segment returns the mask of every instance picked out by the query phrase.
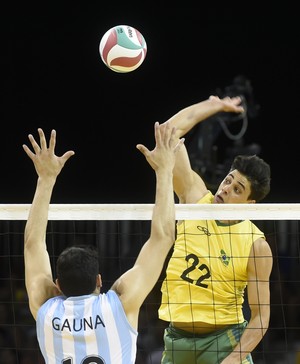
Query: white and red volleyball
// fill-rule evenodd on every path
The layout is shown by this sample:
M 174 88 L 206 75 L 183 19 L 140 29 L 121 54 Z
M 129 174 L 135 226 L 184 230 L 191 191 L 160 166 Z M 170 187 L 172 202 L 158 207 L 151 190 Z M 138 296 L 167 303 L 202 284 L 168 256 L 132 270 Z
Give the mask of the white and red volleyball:
M 102 60 L 107 67 L 113 71 L 121 73 L 127 73 L 136 70 L 143 62 L 146 56 L 147 50 L 147 44 L 142 34 L 138 30 L 131 26 L 127 25 L 119 25 L 111 28 L 104 34 L 100 42 L 99 49 L 100 55 Z

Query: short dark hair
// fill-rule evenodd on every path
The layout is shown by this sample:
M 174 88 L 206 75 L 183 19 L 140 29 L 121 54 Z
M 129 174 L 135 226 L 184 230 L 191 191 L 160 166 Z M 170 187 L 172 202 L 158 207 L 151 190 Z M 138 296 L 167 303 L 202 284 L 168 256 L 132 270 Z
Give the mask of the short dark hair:
M 230 171 L 237 170 L 243 175 L 245 176 L 250 183 L 251 187 L 251 191 L 248 198 L 255 201 L 259 202 L 267 196 L 270 191 L 270 187 L 271 175 L 270 165 L 262 159 L 256 155 L 240 155 L 236 156 L 231 166 Z
M 99 272 L 99 262 L 97 250 L 92 246 L 73 246 L 65 249 L 58 257 L 56 265 L 57 277 L 62 292 L 66 297 L 85 295 L 93 293 L 96 287 L 96 279 Z

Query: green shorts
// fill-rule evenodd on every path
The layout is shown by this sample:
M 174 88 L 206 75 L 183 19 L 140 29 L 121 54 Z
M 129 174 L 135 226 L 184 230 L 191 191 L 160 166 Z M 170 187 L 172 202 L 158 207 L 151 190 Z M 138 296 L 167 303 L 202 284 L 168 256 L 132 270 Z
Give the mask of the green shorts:
M 185 330 L 176 329 L 171 325 L 165 329 L 164 338 L 164 349 L 161 364 L 218 364 L 231 353 L 237 344 L 248 323 L 246 320 L 244 323 L 229 326 L 225 329 L 220 330 L 209 334 L 199 335 L 184 331 Z M 253 364 L 251 355 L 249 354 L 242 362 L 242 364 Z

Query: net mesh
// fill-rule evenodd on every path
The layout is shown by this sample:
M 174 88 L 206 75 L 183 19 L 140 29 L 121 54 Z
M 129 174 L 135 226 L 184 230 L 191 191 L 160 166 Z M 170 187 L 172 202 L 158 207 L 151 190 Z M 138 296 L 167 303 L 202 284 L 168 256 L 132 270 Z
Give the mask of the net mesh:
M 300 270 L 300 240 L 299 236 L 300 204 L 256 204 L 254 205 L 176 205 L 176 219 L 251 219 L 265 234 L 272 251 L 274 260 L 270 282 L 271 300 L 271 315 L 269 329 L 261 343 L 257 346 L 252 354 L 255 364 L 266 363 L 300 363 L 300 296 L 299 292 Z M 60 252 L 68 246 L 78 244 L 88 244 L 95 245 L 99 252 L 104 291 L 108 290 L 116 278 L 133 265 L 139 251 L 149 235 L 153 205 L 77 205 L 51 205 L 47 233 L 47 245 L 55 277 L 55 261 Z M 24 282 L 23 239 L 24 228 L 30 205 L 0 205 L 0 364 L 43 364 L 44 362 L 39 351 L 36 338 L 35 323 L 29 311 Z M 158 319 L 157 311 L 160 303 L 160 289 L 163 274 L 143 305 L 140 313 L 137 364 L 159 364 L 163 347 L 163 333 L 166 323 Z M 250 315 L 246 304 L 244 310 L 246 318 Z

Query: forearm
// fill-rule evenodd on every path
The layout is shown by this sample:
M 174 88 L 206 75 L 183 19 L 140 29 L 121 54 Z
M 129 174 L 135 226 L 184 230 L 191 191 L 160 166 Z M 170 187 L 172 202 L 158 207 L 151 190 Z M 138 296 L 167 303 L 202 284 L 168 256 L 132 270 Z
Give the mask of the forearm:
M 247 355 L 251 353 L 261 341 L 267 330 L 268 329 L 269 321 L 267 318 L 263 319 L 262 317 L 258 316 L 254 319 L 249 321 L 249 323 L 242 336 L 240 341 L 231 354 L 227 358 L 222 361 L 222 364 L 239 364 L 245 359 Z
M 44 241 L 45 234 L 48 221 L 48 211 L 51 197 L 53 189 L 55 183 L 55 179 L 51 178 L 45 179 L 38 178 L 37 185 L 35 193 L 30 209 L 28 217 L 25 228 L 25 248 L 30 248 L 31 243 L 38 241 Z M 35 249 L 35 247 L 32 248 Z
M 151 229 L 151 235 L 154 234 L 157 236 L 158 240 L 162 237 L 168 237 L 168 239 L 165 239 L 168 245 L 172 245 L 174 241 L 175 237 L 175 215 L 174 196 L 172 178 L 173 180 L 173 175 L 172 170 L 162 169 L 156 171 L 156 196 L 155 203 L 153 211 Z
M 55 180 L 51 177 L 48 178 L 38 178 L 36 189 L 27 220 L 24 233 L 24 251 L 25 273 L 25 284 L 29 300 L 29 304 L 32 315 L 36 319 L 37 312 L 40 306 L 48 299 L 58 293 L 55 284 L 54 286 L 53 280 L 49 256 L 47 251 L 46 238 L 46 231 L 48 219 L 48 212 L 50 200 Z
M 217 113 L 222 111 L 223 109 L 222 103 L 217 101 L 214 99 L 208 99 L 187 107 L 181 110 L 169 119 L 167 122 L 170 123 L 177 128 L 177 134 L 178 138 L 180 138 L 190 131 L 195 125 L 205 120 L 211 116 Z

